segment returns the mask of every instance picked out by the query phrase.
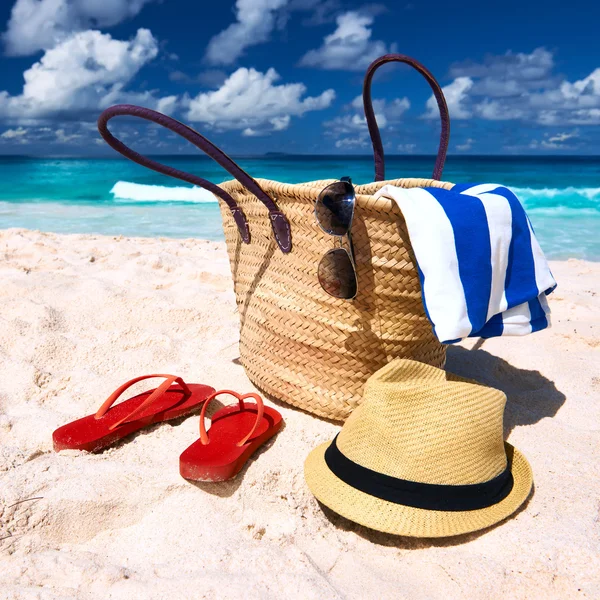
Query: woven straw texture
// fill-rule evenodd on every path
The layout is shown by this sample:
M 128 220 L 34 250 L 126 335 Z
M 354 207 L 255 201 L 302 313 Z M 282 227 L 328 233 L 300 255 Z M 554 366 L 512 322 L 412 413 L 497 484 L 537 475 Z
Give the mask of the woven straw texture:
M 265 206 L 235 180 L 221 185 L 237 202 L 246 214 L 251 232 L 251 243 L 243 245 L 228 207 L 220 203 L 240 320 L 240 357 L 249 378 L 262 391 L 273 397 L 322 417 L 338 420 L 346 419 L 361 400 L 364 383 L 372 374 L 396 357 L 410 358 L 439 367 L 445 364 L 445 350 L 435 337 L 422 305 L 420 284 L 405 222 L 396 204 L 388 198 L 374 199 L 373 194 L 386 184 L 408 187 L 442 187 L 449 190 L 453 184 L 424 179 L 403 179 L 356 186 L 357 198 L 352 234 L 357 264 L 358 296 L 352 301 L 335 299 L 322 290 L 316 275 L 321 256 L 334 247 L 334 238 L 321 231 L 314 217 L 314 204 L 321 190 L 333 180 L 293 185 L 258 179 L 258 183 L 277 203 L 291 223 L 293 248 L 290 254 L 283 254 L 276 245 Z
M 531 470 L 525 458 L 515 449 L 503 441 L 503 414 L 506 396 L 501 392 L 446 373 L 440 369 L 408 360 L 395 360 L 374 375 L 365 386 L 365 401 L 346 422 L 337 439 L 338 449 L 349 459 L 369 469 L 395 477 L 423 483 L 446 485 L 466 485 L 489 481 L 506 469 L 508 455 L 515 484 L 509 495 L 498 503 L 486 508 L 466 511 L 439 511 L 419 509 L 382 500 L 357 490 L 337 478 L 326 465 L 324 455 L 329 443 L 320 446 L 311 452 L 305 463 L 305 474 L 308 485 L 318 500 L 342 516 L 373 529 L 401 535 L 423 537 L 445 537 L 479 530 L 499 522 L 517 510 L 530 493 L 533 482 Z

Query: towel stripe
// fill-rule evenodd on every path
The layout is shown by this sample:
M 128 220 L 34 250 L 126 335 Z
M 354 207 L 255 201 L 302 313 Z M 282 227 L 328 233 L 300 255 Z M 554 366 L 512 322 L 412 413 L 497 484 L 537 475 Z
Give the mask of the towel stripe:
M 492 318 L 495 314 L 505 311 L 508 307 L 508 303 L 505 290 L 506 274 L 509 263 L 512 221 L 512 213 L 510 205 L 502 196 L 490 193 L 484 193 L 479 197 L 485 209 L 490 234 L 492 275 L 492 286 L 486 321 Z
M 548 324 L 546 317 L 545 312 L 541 305 L 539 297 L 529 301 L 529 306 L 531 317 L 531 328 L 532 332 L 539 331 L 546 328 Z
M 506 188 L 500 187 L 495 190 L 496 194 L 503 196 L 510 204 L 512 212 L 512 239 L 509 254 L 509 261 L 507 269 L 505 287 L 508 309 L 516 306 L 539 294 L 536 283 L 535 268 L 530 231 L 527 217 L 515 195 Z
M 551 291 L 557 287 L 555 282 L 552 290 L 548 291 L 542 292 L 538 297 L 541 306 L 546 318 L 547 327 L 551 327 L 551 312 L 547 300 L 547 296 Z
M 462 284 L 466 301 L 468 317 L 471 325 L 467 335 L 482 328 L 486 323 L 492 285 L 492 270 L 490 236 L 485 209 L 480 199 L 465 194 L 458 203 L 455 196 L 442 189 L 436 188 L 431 188 L 427 190 L 436 199 L 445 212 L 453 228 L 460 277 Z M 469 228 L 470 236 L 460 235 L 461 229 L 465 227 Z
M 425 278 L 423 273 L 417 261 L 416 267 L 421 286 L 421 290 L 425 290 Z M 426 299 L 424 293 L 422 293 L 422 301 L 425 313 L 432 325 L 434 328 L 434 324 L 431 318 L 427 305 Z
M 454 232 L 446 214 L 434 197 L 424 189 L 410 189 L 394 188 L 394 192 L 401 200 L 401 209 L 407 224 L 415 222 L 425 213 L 432 228 L 411 231 L 409 227 L 411 243 L 421 271 L 422 295 L 426 300 L 427 312 L 437 337 L 441 340 L 448 340 L 458 338 L 454 335 L 456 327 L 462 332 L 460 337 L 466 337 L 471 329 L 471 325 L 467 312 L 464 292 L 458 269 L 458 260 L 455 248 Z
M 546 292 L 547 294 L 554 290 L 556 286 L 556 283 L 553 277 L 534 232 L 533 227 L 528 217 L 527 222 L 530 234 L 532 251 L 534 260 L 535 276 L 538 293 Z
M 473 332 L 469 337 L 480 337 L 485 338 L 498 337 L 503 335 L 504 329 L 503 317 L 502 313 L 498 313 L 491 318 L 482 329 L 477 332 Z
M 525 335 L 531 333 L 531 315 L 528 302 L 509 309 L 502 314 L 504 326 L 503 334 L 516 336 L 519 335 Z
M 458 184 L 448 191 L 439 188 L 407 189 L 386 185 L 375 196 L 386 196 L 396 201 L 405 218 L 411 242 L 417 261 L 424 308 L 438 338 L 444 343 L 453 343 L 468 336 L 485 338 L 506 335 L 524 335 L 550 326 L 550 313 L 546 297 L 556 285 L 523 207 L 511 191 L 497 184 Z

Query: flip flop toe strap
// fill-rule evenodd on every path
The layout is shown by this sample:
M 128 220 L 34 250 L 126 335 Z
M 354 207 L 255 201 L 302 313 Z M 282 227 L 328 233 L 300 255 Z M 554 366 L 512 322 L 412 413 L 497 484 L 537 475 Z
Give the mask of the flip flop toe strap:
M 218 396 L 222 394 L 228 394 L 234 396 L 238 401 L 241 410 L 244 410 L 244 400 L 250 398 L 255 400 L 258 408 L 257 413 L 257 417 L 251 430 L 241 441 L 237 442 L 236 446 L 242 446 L 252 437 L 259 425 L 264 415 L 264 406 L 261 396 L 255 393 L 250 393 L 241 395 L 234 391 L 228 390 L 220 390 L 209 396 L 203 405 L 200 416 L 200 440 L 203 445 L 207 445 L 209 442 L 208 434 L 205 425 L 205 416 L 207 408 L 210 402 Z
M 166 380 L 158 387 L 135 409 L 130 413 L 110 426 L 109 429 L 113 429 L 124 423 L 132 420 L 144 412 L 146 408 L 161 398 L 171 387 L 175 383 L 179 384 L 183 391 L 186 398 L 191 395 L 191 391 L 181 377 L 175 375 L 165 374 L 151 374 L 135 378 L 125 383 L 111 394 L 94 415 L 95 419 L 99 419 L 103 417 L 120 396 L 129 388 L 140 381 L 152 378 L 161 377 Z

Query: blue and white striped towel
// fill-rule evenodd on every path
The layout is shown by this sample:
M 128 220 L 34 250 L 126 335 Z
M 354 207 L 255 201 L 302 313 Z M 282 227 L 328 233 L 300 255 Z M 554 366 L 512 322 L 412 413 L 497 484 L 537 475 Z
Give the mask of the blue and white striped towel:
M 521 203 L 508 188 L 495 184 L 459 184 L 448 190 L 436 188 L 416 188 L 406 189 L 386 185 L 375 195 L 387 197 L 396 201 L 405 218 L 412 246 L 417 260 L 422 287 L 423 303 L 436 335 L 441 342 L 452 343 L 467 337 L 492 337 L 504 335 L 523 335 L 546 328 L 551 324 L 546 296 L 554 290 L 556 284 Z

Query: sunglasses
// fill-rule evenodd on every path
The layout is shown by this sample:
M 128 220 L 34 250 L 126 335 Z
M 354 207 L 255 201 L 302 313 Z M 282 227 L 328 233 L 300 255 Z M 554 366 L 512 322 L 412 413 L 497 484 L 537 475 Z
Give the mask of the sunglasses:
M 318 279 L 323 290 L 332 296 L 341 299 L 352 299 L 356 297 L 357 291 L 357 278 L 354 252 L 350 233 L 353 221 L 356 198 L 354 189 L 350 177 L 345 177 L 329 185 L 322 190 L 315 204 L 315 219 L 324 232 L 335 237 L 337 247 L 327 252 L 321 259 L 318 269 Z M 348 243 L 349 250 L 342 245 L 345 237 Z

